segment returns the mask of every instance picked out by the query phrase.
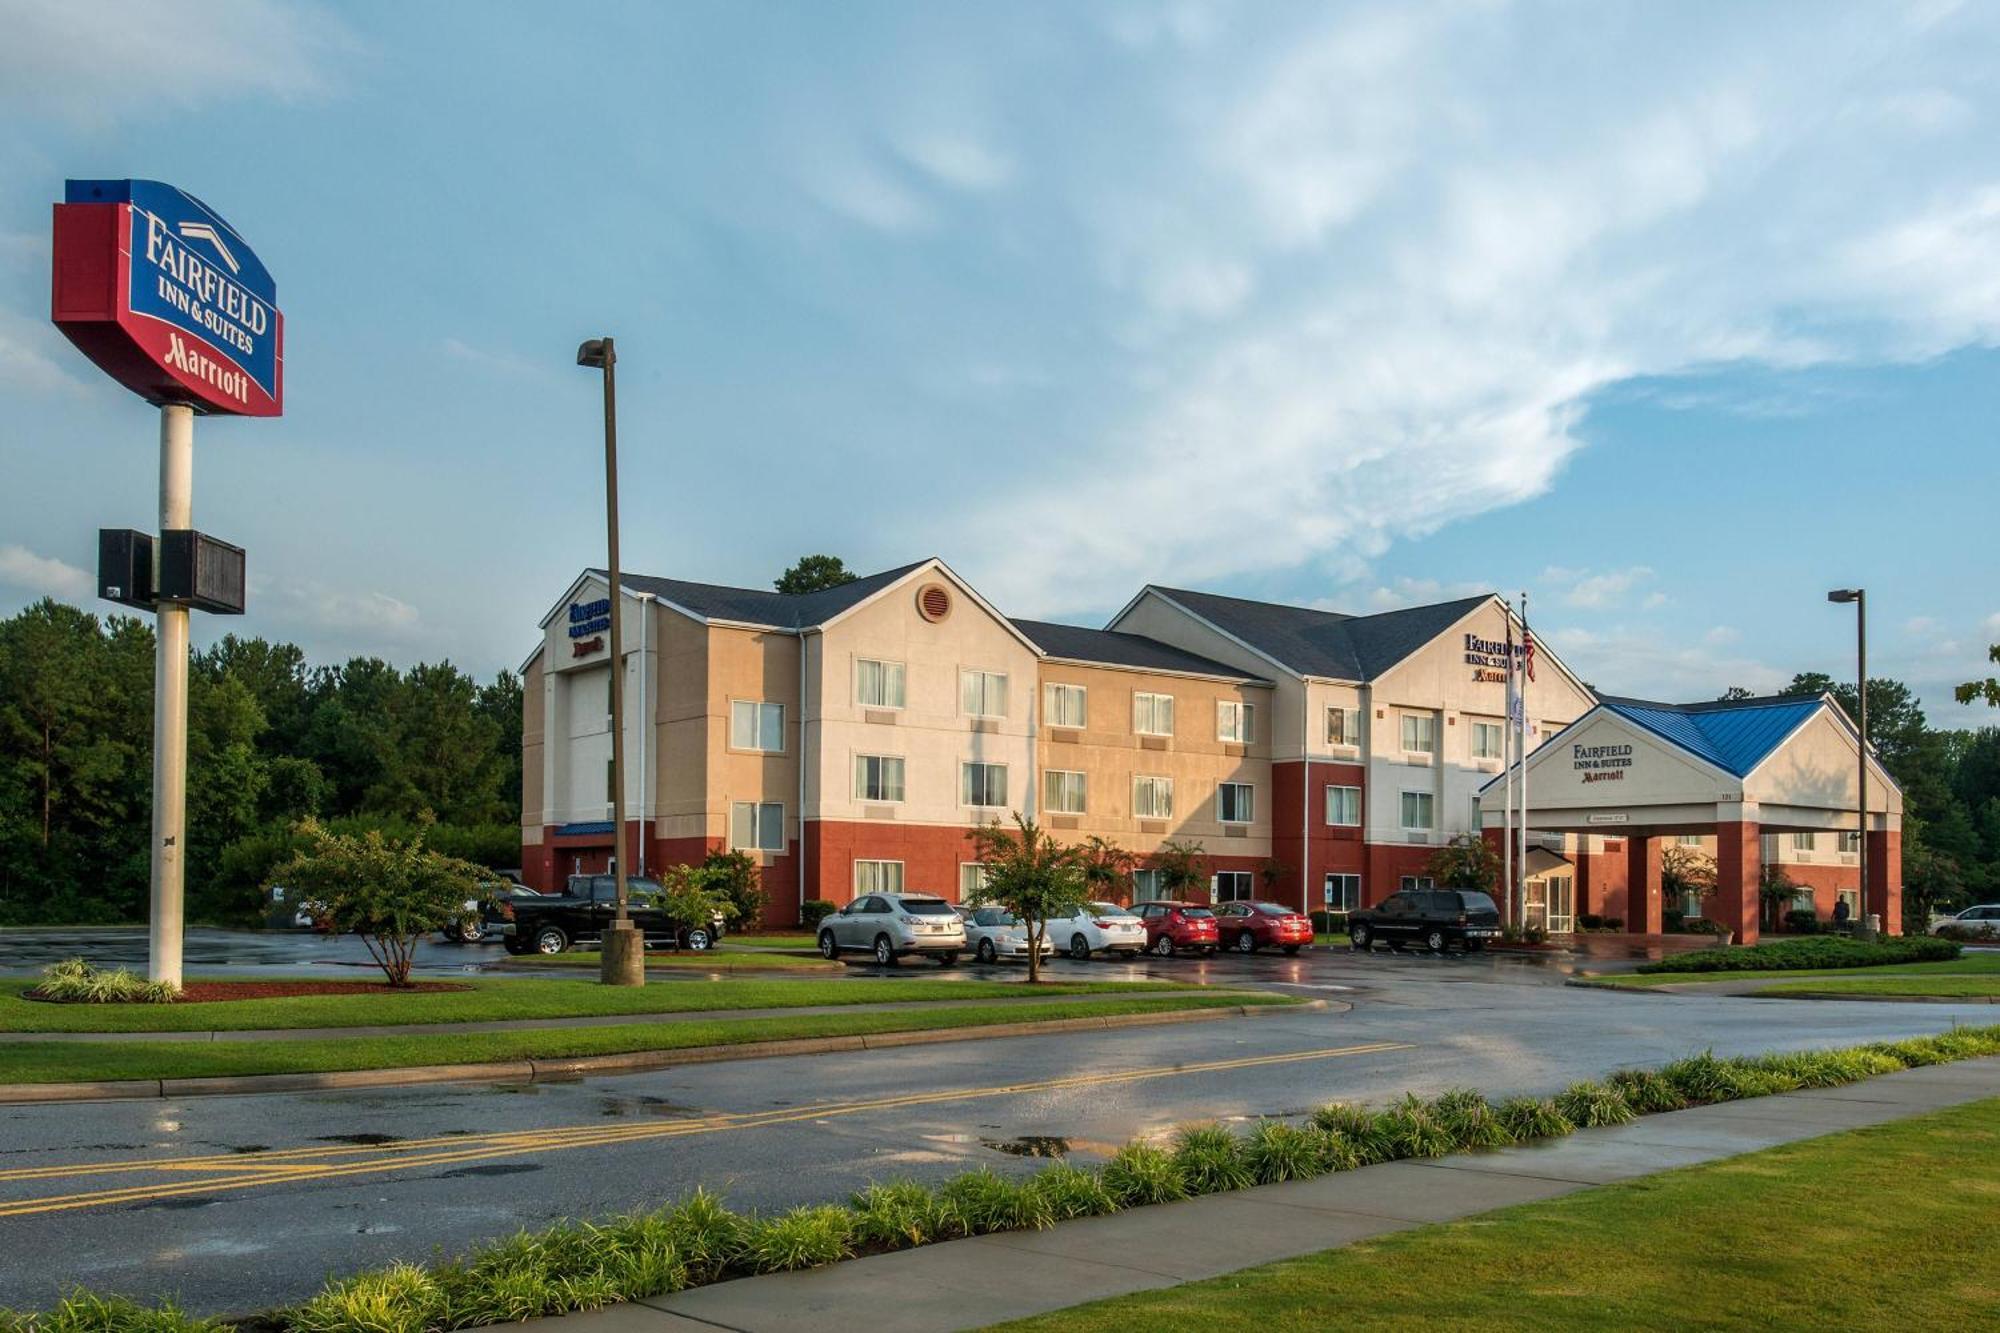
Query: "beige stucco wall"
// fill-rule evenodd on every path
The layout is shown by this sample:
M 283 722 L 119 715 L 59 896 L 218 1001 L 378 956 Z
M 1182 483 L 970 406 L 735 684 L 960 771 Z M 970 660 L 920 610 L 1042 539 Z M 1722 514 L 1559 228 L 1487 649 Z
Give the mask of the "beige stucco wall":
M 1081 684 L 1087 691 L 1086 725 L 1081 731 L 1043 727 L 1037 768 L 1085 773 L 1088 809 L 1082 816 L 1062 816 L 1044 806 L 1041 820 L 1057 837 L 1070 842 L 1100 835 L 1131 851 L 1148 855 L 1168 840 L 1199 839 L 1211 856 L 1265 857 L 1271 855 L 1271 687 L 1205 678 L 1045 661 L 1040 670 L 1041 683 Z M 1253 818 L 1243 836 L 1228 836 L 1216 815 L 1216 787 L 1222 781 L 1250 783 L 1255 789 Z M 1139 775 L 1167 777 L 1173 781 L 1174 817 L 1168 821 L 1139 821 L 1133 814 L 1133 781 Z M 1134 732 L 1134 695 L 1140 691 L 1174 696 L 1174 736 L 1167 738 L 1143 737 Z M 1217 737 L 1217 703 L 1223 700 L 1253 705 L 1253 743 L 1238 746 Z M 1042 803 L 1046 790 L 1038 773 L 1036 801 Z
M 1188 615 L 1156 593 L 1148 589 L 1109 627 L 1119 631 L 1151 637 L 1272 683 L 1268 743 L 1273 761 L 1298 760 L 1301 753 L 1301 710 L 1306 706 L 1304 686 L 1297 676 Z
M 1857 800 L 1859 747 L 1852 733 L 1829 712 L 1823 710 L 1798 729 L 1787 741 L 1744 779 L 1745 798 L 1770 806 L 1808 806 L 1853 811 Z M 1902 797 L 1877 764 L 1870 763 L 1869 808 L 1871 814 L 1902 814 Z
M 544 756 L 546 703 L 544 695 L 543 653 L 538 653 L 528 664 L 523 673 L 522 792 L 521 821 L 524 845 L 538 845 L 543 840 L 544 814 Z
M 730 807 L 735 802 L 780 802 L 785 808 L 786 844 L 798 837 L 799 778 L 800 642 L 798 635 L 712 626 L 705 633 L 708 669 L 705 704 L 706 732 L 702 756 L 708 775 L 704 821 L 706 836 L 728 838 Z M 779 704 L 784 710 L 784 750 L 776 754 L 736 748 L 732 743 L 732 704 L 737 700 Z M 699 774 L 691 758 L 673 760 L 692 789 L 686 793 L 689 800 L 700 800 Z

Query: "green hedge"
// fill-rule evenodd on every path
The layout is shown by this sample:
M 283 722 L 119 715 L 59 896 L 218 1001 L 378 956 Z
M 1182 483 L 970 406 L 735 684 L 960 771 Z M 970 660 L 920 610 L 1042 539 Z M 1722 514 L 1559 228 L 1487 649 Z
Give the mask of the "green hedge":
M 1637 967 L 1639 973 L 1717 972 L 1771 970 L 1802 970 L 1877 966 L 1958 959 L 1961 947 L 1953 942 L 1926 936 L 1909 936 L 1866 942 L 1835 936 L 1817 936 L 1737 948 L 1702 950 L 1678 954 Z

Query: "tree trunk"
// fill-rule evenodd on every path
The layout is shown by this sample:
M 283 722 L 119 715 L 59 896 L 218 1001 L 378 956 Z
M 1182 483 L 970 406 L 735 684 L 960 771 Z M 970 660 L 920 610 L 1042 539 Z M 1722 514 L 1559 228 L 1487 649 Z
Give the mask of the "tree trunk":
M 1033 917 L 1026 917 L 1028 942 L 1030 946 L 1028 958 L 1029 984 L 1036 984 L 1039 979 L 1039 949 L 1042 931 L 1046 928 Z
M 49 724 L 45 721 L 43 729 L 43 787 L 41 840 L 42 847 L 45 852 L 50 844 L 52 795 L 52 740 Z

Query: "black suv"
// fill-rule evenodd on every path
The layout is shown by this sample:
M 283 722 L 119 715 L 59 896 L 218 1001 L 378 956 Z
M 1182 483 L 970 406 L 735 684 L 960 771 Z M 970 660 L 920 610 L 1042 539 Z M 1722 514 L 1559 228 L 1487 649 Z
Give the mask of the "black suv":
M 615 915 L 615 877 L 608 874 L 572 875 L 561 894 L 517 896 L 511 899 L 512 917 L 501 926 L 503 943 L 509 954 L 560 953 L 577 943 L 597 940 Z M 682 929 L 671 925 L 656 904 L 662 887 L 651 879 L 628 878 L 628 914 L 649 945 L 669 945 L 697 950 L 709 949 L 723 934 L 724 923 L 720 913 L 711 918 L 708 928 Z
M 1352 947 L 1366 952 L 1379 940 L 1399 951 L 1414 941 L 1441 955 L 1456 941 L 1466 953 L 1478 950 L 1501 933 L 1498 905 L 1487 893 L 1474 890 L 1407 889 L 1397 892 L 1373 907 L 1352 912 L 1348 922 Z

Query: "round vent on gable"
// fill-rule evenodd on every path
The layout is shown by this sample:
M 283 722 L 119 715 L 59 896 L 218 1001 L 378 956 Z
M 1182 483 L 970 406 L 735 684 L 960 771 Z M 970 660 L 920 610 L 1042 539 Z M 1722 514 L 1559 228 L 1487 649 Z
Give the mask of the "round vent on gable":
M 949 615 L 952 605 L 951 595 L 944 586 L 937 584 L 926 584 L 917 592 L 916 602 L 919 612 L 927 621 L 940 622 Z

